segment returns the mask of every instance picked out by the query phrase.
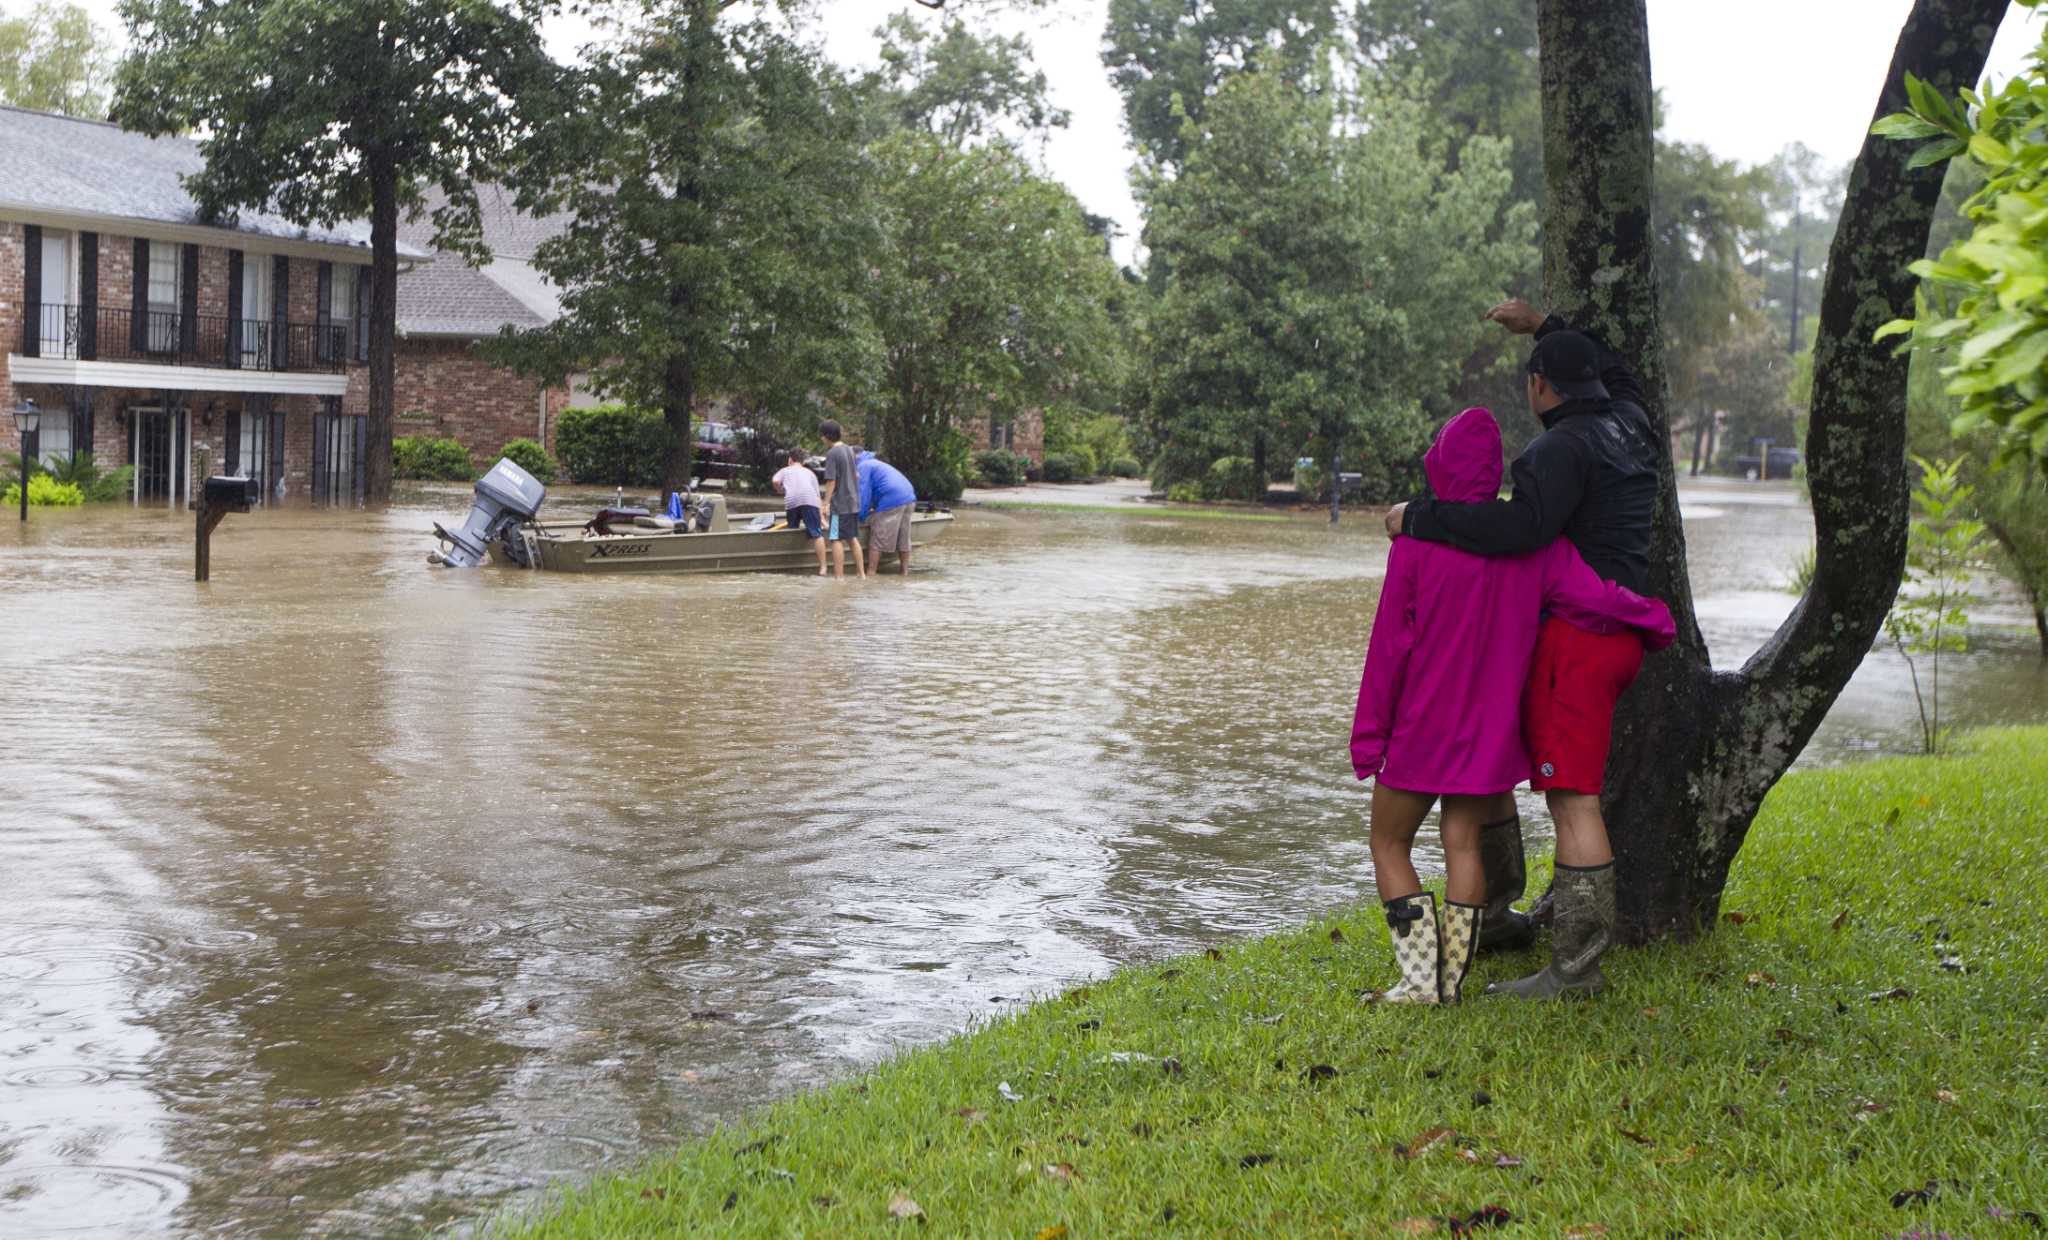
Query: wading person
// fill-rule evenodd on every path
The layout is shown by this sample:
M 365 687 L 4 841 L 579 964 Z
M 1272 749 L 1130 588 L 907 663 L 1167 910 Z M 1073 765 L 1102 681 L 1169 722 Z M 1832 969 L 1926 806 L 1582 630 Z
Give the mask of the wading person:
M 803 528 L 816 552 L 819 577 L 827 573 L 820 491 L 817 478 L 804 463 L 806 455 L 800 447 L 788 450 L 786 466 L 772 477 L 771 482 L 775 490 L 785 497 L 785 512 L 788 528 Z
M 1360 687 L 1351 741 L 1353 767 L 1360 780 L 1372 779 L 1371 840 L 1376 886 L 1385 908 L 1400 978 L 1380 999 L 1398 1003 L 1456 1004 L 1486 916 L 1480 844 L 1483 822 L 1497 799 L 1527 776 L 1529 763 L 1516 714 L 1545 615 L 1590 634 L 1613 635 L 1663 648 L 1675 633 L 1667 606 L 1601 579 L 1563 538 L 1529 555 L 1488 558 L 1443 545 L 1396 537 L 1390 551 Z M 1468 409 L 1444 427 L 1423 460 L 1433 495 L 1452 501 L 1481 500 L 1498 493 L 1501 474 L 1501 432 L 1487 409 Z M 1439 796 L 1447 875 L 1446 904 L 1440 915 L 1431 892 L 1423 891 L 1410 856 L 1418 827 Z
M 899 555 L 899 573 L 908 576 L 912 549 L 911 527 L 916 498 L 913 484 L 900 471 L 880 460 L 871 452 L 862 452 L 857 463 L 860 502 L 859 515 L 868 530 L 868 573 L 879 575 L 881 555 L 887 550 Z
M 1600 341 L 1516 299 L 1494 306 L 1485 317 L 1512 332 L 1536 337 L 1524 376 L 1527 400 L 1544 429 L 1513 463 L 1513 497 L 1457 501 L 1437 496 L 1395 506 L 1387 513 L 1387 531 L 1488 556 L 1523 555 L 1564 536 L 1601 578 L 1640 593 L 1648 589 L 1648 557 L 1658 484 L 1654 440 L 1637 375 Z M 1629 634 L 1589 634 L 1553 616 L 1544 621 L 1520 710 L 1532 787 L 1544 793 L 1557 832 L 1552 959 L 1542 971 L 1517 981 L 1489 985 L 1486 993 L 1538 998 L 1599 991 L 1605 985 L 1599 961 L 1611 942 L 1615 916 L 1613 857 L 1599 803 L 1615 704 L 1639 671 L 1643 647 Z M 1506 888 L 1521 866 L 1518 826 L 1511 845 L 1488 850 L 1488 909 L 1493 910 L 1496 879 Z M 1512 797 L 1501 797 L 1492 817 L 1511 821 Z M 1517 913 L 1503 915 L 1513 934 L 1526 937 Z
M 833 575 L 843 581 L 846 545 L 851 543 L 857 576 L 865 578 L 858 532 L 859 501 L 857 471 L 858 458 L 854 449 L 842 442 L 842 431 L 836 420 L 824 420 L 818 429 L 827 444 L 823 497 L 827 527 L 826 537 L 832 546 Z

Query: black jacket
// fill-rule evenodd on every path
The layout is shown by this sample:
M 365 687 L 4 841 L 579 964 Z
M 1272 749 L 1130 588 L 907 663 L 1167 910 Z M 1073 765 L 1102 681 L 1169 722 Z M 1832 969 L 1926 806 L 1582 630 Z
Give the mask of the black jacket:
M 1513 498 L 1475 503 L 1448 503 L 1426 497 L 1409 502 L 1403 522 L 1403 533 L 1483 555 L 1512 555 L 1541 549 L 1562 533 L 1601 577 L 1640 593 L 1648 593 L 1648 556 L 1658 490 L 1657 459 L 1639 377 L 1602 341 L 1592 337 L 1601 354 L 1601 378 L 1610 399 L 1571 399 L 1542 416 L 1546 428 L 1512 465 Z M 1569 326 L 1554 314 L 1538 329 L 1537 338 Z

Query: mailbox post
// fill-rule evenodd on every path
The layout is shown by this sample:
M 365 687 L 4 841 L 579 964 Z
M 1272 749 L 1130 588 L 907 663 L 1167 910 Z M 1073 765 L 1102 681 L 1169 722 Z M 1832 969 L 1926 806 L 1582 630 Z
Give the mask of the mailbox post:
M 254 479 L 245 477 L 210 476 L 205 480 L 196 511 L 195 581 L 208 582 L 210 573 L 210 538 L 216 526 L 228 513 L 245 513 L 250 511 L 257 496 L 258 485 Z

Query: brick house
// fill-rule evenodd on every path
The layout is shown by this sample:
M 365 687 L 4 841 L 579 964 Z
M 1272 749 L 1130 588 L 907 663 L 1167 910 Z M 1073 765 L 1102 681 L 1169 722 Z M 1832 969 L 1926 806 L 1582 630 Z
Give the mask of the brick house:
M 487 266 L 473 267 L 459 256 L 438 253 L 432 263 L 401 272 L 397 287 L 395 434 L 453 437 L 467 447 L 478 466 L 488 466 L 511 439 L 533 438 L 554 452 L 555 422 L 563 408 L 598 403 L 578 377 L 566 385 L 546 386 L 484 361 L 476 346 L 507 327 L 522 331 L 550 323 L 561 314 L 558 293 L 531 264 L 536 245 L 559 231 L 566 217 L 539 219 L 518 212 L 501 186 L 481 186 L 478 191 L 484 238 L 493 255 Z M 416 220 L 400 222 L 400 240 L 424 252 L 433 246 L 431 213 L 439 201 L 432 196 Z
M 309 229 L 261 212 L 244 212 L 232 226 L 205 221 L 179 179 L 204 163 L 194 142 L 132 134 L 110 124 L 0 107 L 0 410 L 31 399 L 43 410 L 39 428 L 23 446 L 11 419 L 0 415 L 0 448 L 28 451 L 44 461 L 88 451 L 102 467 L 134 466 L 133 503 L 185 505 L 201 472 L 243 473 L 260 480 L 267 501 L 357 502 L 362 498 L 367 419 L 368 222 Z M 401 245 L 401 259 L 423 263 L 426 253 Z

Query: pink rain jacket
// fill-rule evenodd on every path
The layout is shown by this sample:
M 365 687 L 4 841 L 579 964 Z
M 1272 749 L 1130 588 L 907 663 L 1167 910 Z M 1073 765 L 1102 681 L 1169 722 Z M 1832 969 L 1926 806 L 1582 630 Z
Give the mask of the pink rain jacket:
M 1585 631 L 1606 635 L 1634 627 L 1650 650 L 1663 649 L 1674 641 L 1675 629 L 1667 606 L 1600 578 L 1563 537 L 1539 551 L 1521 556 L 1483 557 L 1445 545 L 1399 536 L 1392 545 L 1360 686 L 1351 740 L 1353 766 L 1359 780 L 1377 777 L 1396 789 L 1439 794 L 1487 794 L 1508 790 L 1531 775 L 1521 735 L 1520 704 L 1542 617 L 1546 611 Z M 1468 502 L 1495 499 L 1501 480 L 1500 430 L 1487 410 L 1473 407 L 1446 424 L 1423 460 L 1431 489 L 1441 501 Z

